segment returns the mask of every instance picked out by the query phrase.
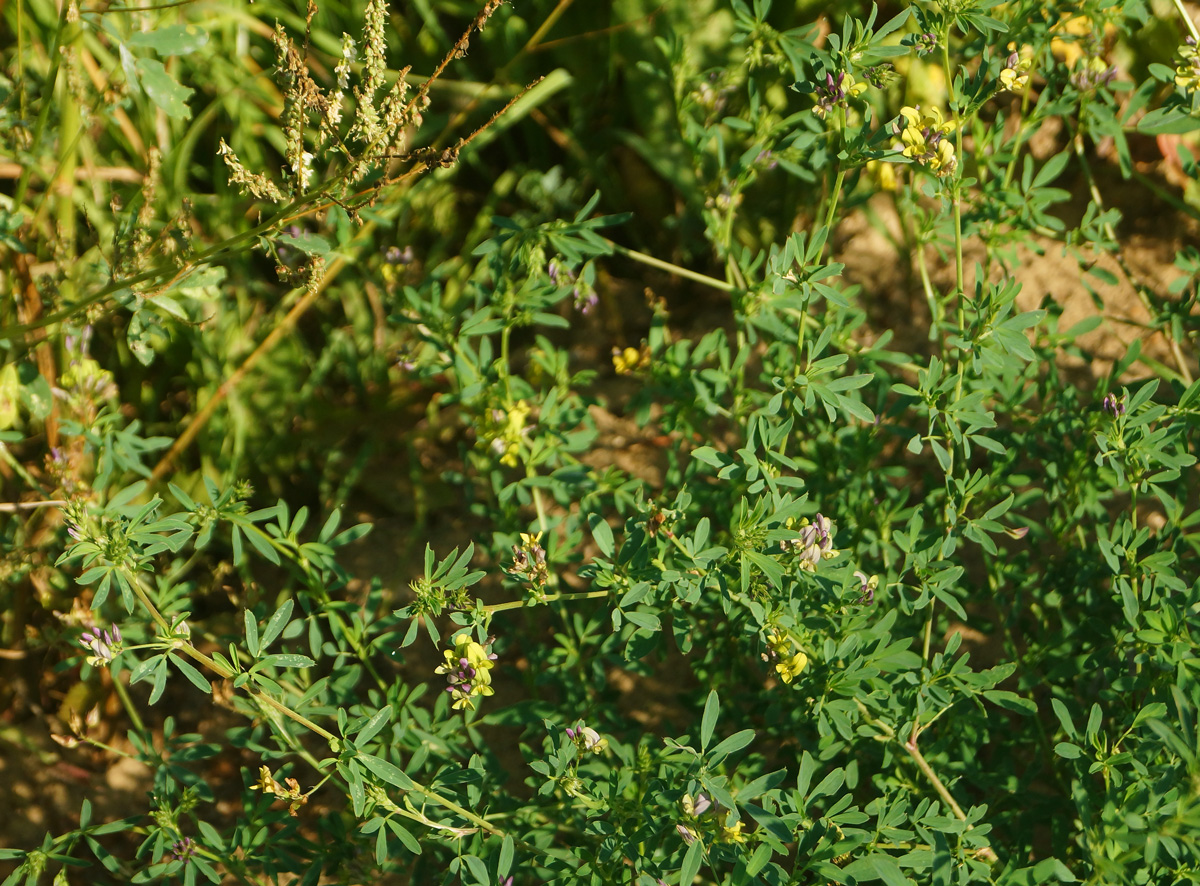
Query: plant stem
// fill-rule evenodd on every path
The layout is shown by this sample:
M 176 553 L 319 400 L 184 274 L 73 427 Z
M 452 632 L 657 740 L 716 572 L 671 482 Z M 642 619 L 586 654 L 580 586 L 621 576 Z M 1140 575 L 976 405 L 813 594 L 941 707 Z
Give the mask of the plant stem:
M 1200 45 L 1200 32 L 1188 13 L 1181 0 L 1173 0 L 1175 6 L 1186 25 L 1194 41 Z
M 735 292 L 738 288 L 730 282 L 711 277 L 622 246 L 610 240 L 606 239 L 613 251 L 642 263 L 706 285 L 725 292 Z
M 537 604 L 559 601 L 574 600 L 594 598 L 604 598 L 610 596 L 610 592 L 606 590 L 601 591 L 573 592 L 547 595 L 537 601 Z M 490 613 L 524 608 L 535 604 L 531 601 L 520 600 L 511 602 L 482 606 L 483 611 Z

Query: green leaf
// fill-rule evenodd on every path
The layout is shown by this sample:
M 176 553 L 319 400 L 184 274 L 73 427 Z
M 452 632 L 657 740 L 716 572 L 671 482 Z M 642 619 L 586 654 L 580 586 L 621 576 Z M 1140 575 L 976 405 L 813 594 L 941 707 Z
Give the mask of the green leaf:
M 1003 708 L 1023 714 L 1036 714 L 1037 706 L 1034 701 L 1022 697 L 1013 692 L 1002 690 L 987 690 L 983 692 L 984 697 Z
M 420 844 L 412 834 L 394 819 L 388 819 L 387 822 L 388 827 L 400 840 L 404 845 L 413 855 L 421 855 L 421 848 Z
M 857 881 L 864 882 L 881 880 L 889 886 L 907 886 L 908 882 L 896 861 L 890 856 L 877 852 L 856 860 L 845 867 L 841 872 Z
M 626 620 L 640 628 L 652 632 L 656 632 L 661 630 L 661 621 L 659 617 L 651 613 L 633 611 L 623 613 Z
M 258 666 L 272 666 L 290 668 L 307 668 L 315 665 L 315 661 L 307 656 L 291 653 L 281 653 L 265 656 L 258 664 Z
M 783 582 L 784 570 L 782 566 L 772 558 L 754 551 L 745 551 L 744 556 L 760 570 L 768 579 L 774 587 L 778 589 L 782 588 Z
M 194 666 L 173 653 L 167 653 L 170 660 L 183 675 L 199 689 L 208 695 L 212 695 L 212 686 Z
M 156 60 L 147 58 L 139 58 L 135 63 L 142 85 L 150 99 L 164 111 L 169 117 L 186 118 L 192 116 L 186 102 L 195 91 L 178 83 L 166 70 L 162 63 Z
M 253 658 L 258 658 L 260 650 L 257 620 L 251 610 L 247 609 L 244 612 L 244 620 L 246 635 L 247 648 Z
M 1200 129 L 1200 116 L 1185 113 L 1177 108 L 1158 108 L 1147 113 L 1137 124 L 1137 130 L 1141 133 L 1148 135 L 1175 134 L 1184 134 Z
M 389 722 L 392 711 L 390 706 L 386 706 L 379 709 L 367 722 L 354 738 L 356 745 L 365 746 Z
M 755 738 L 757 733 L 752 729 L 745 729 L 734 734 L 723 740 L 708 753 L 711 761 L 715 762 L 748 746 Z
M 154 677 L 153 688 L 149 700 L 149 704 L 154 705 L 160 700 L 165 689 L 167 674 L 168 672 L 166 655 L 160 658 L 154 673 Z
M 688 849 L 681 868 L 680 881 L 680 886 L 690 886 L 699 872 L 703 859 L 703 842 L 697 839 Z
M 263 633 L 260 648 L 267 649 L 283 631 L 290 620 L 294 605 L 294 601 L 289 597 L 270 618 Z
M 374 774 L 388 783 L 405 790 L 411 790 L 415 787 L 411 779 L 400 769 L 382 758 L 367 753 L 359 753 L 357 758 Z
M 255 527 L 251 526 L 244 529 L 245 536 L 258 553 L 274 565 L 280 565 L 281 561 L 278 553 L 261 531 Z
M 506 878 L 511 868 L 514 857 L 515 847 L 514 841 L 512 835 L 506 835 L 503 839 L 499 856 L 497 868 L 497 876 L 502 881 Z
M 1055 753 L 1066 759 L 1077 759 L 1082 755 L 1082 751 L 1077 745 L 1066 742 L 1060 742 L 1055 745 Z
M 707 748 L 715 729 L 716 724 L 719 717 L 719 700 L 717 691 L 711 690 L 707 698 L 703 713 L 700 734 L 702 750 Z
M 600 514 L 590 514 L 587 520 L 593 537 L 601 552 L 607 557 L 612 557 L 615 550 L 614 538 L 611 528 Z
M 296 249 L 309 255 L 325 256 L 332 251 L 332 247 L 328 240 L 316 234 L 306 233 L 295 235 L 285 233 L 275 234 L 274 239 L 281 245 Z

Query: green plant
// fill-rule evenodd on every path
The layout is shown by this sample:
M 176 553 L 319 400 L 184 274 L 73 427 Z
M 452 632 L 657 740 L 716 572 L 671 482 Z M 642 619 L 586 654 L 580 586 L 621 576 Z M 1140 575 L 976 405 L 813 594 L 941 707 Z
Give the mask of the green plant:
M 1149 178 L 1135 155 L 1150 139 L 1198 131 L 1194 41 L 1180 40 L 1140 2 L 1061 4 L 947 2 L 837 10 L 836 21 L 764 0 L 591 7 L 418 2 L 404 14 L 368 2 L 361 42 L 344 35 L 360 12 L 337 5 L 242 10 L 49 7 L 30 0 L 4 10 L 15 43 L 2 136 L 21 167 L 0 211 L 6 302 L 0 310 L 0 461 L 4 667 L 62 691 L 55 738 L 84 765 L 124 755 L 148 771 L 149 800 L 100 819 L 90 796 L 72 826 L 0 852 L 8 884 L 79 875 L 92 881 L 561 883 L 1194 883 L 1198 877 L 1197 593 L 1195 248 L 1179 249 L 1164 285 L 1133 263 L 1118 179 L 1195 221 L 1194 195 Z M 1104 372 L 1084 374 L 1102 314 L 1068 325 L 1065 307 L 1020 274 L 1033 255 L 1060 256 L 1099 303 L 1121 286 L 1144 332 Z M 891 290 L 872 287 L 851 233 L 876 230 L 903 271 Z M 46 729 L 14 687 L 6 698 L 31 735 Z M 398 545 L 368 534 L 371 521 L 403 525 Z M 255 70 L 271 42 L 274 82 Z M 1185 140 L 1179 174 L 1196 178 Z

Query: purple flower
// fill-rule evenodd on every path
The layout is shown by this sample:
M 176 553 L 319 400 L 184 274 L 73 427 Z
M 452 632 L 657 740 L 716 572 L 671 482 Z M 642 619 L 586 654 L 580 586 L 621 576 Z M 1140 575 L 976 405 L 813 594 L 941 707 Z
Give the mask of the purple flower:
M 598 296 L 593 288 L 581 286 L 576 286 L 573 291 L 575 309 L 584 315 L 589 314 L 594 307 L 598 304 Z
M 402 251 L 398 246 L 393 245 L 386 250 L 385 255 L 385 259 L 389 264 L 396 265 L 406 265 L 411 263 L 415 257 L 411 246 L 405 246 Z
M 1107 86 L 1117 75 L 1117 67 L 1108 64 L 1102 59 L 1098 57 L 1091 57 L 1076 64 L 1071 74 L 1070 83 L 1082 92 L 1092 91 L 1101 86 Z
M 102 631 L 97 627 L 93 627 L 90 633 L 85 632 L 80 641 L 83 646 L 92 653 L 87 659 L 88 663 L 94 667 L 110 663 L 121 650 L 122 646 L 122 636 L 118 626 L 114 625 L 111 631 Z
M 602 753 L 608 747 L 608 741 L 599 734 L 595 729 L 586 726 L 581 722 L 574 727 L 565 728 L 566 735 L 581 748 L 596 754 Z
M 186 866 L 196 853 L 197 847 L 194 841 L 189 837 L 185 837 L 173 844 L 172 849 L 172 856 L 175 861 L 181 862 Z
M 1118 398 L 1111 394 L 1106 395 L 1103 401 L 1103 409 L 1111 415 L 1115 419 L 1125 414 L 1126 408 L 1123 398 Z
M 875 576 L 868 576 L 864 573 L 860 571 L 854 571 L 854 576 L 860 583 L 860 596 L 858 602 L 863 605 L 871 605 L 874 601 L 874 595 L 879 579 Z
M 919 56 L 925 56 L 935 51 L 938 47 L 938 42 L 937 35 L 931 32 L 927 32 L 917 36 L 913 40 L 913 44 L 916 46 Z

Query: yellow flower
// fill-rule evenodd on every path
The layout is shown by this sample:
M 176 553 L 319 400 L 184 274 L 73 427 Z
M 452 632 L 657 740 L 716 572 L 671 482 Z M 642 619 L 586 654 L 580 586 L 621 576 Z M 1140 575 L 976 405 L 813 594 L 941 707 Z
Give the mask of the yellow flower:
M 649 366 L 650 359 L 648 349 L 641 350 L 631 347 L 621 349 L 613 348 L 612 360 L 617 373 L 621 375 L 631 374 L 635 371 Z
M 866 165 L 867 173 L 875 178 L 882 190 L 895 191 L 897 187 L 897 179 L 895 169 L 891 163 L 871 159 Z
M 720 837 L 721 842 L 730 843 L 745 843 L 745 837 L 742 832 L 743 828 L 743 821 L 739 821 L 731 826 L 723 826 Z
M 283 788 L 274 780 L 271 772 L 268 766 L 264 765 L 260 767 L 259 778 L 256 784 L 251 787 L 252 790 L 260 790 L 266 793 L 274 794 L 283 792 Z
M 999 76 L 1002 89 L 1013 92 L 1023 91 L 1029 84 L 1029 72 L 1032 66 L 1032 47 L 1023 46 L 1018 50 L 1015 43 L 1010 43 L 1008 47 L 1010 54 Z
M 500 456 L 499 460 L 501 464 L 512 467 L 518 464 L 521 443 L 531 408 L 525 401 L 519 401 L 506 409 L 492 409 L 488 411 L 486 420 L 480 434 L 480 441 L 489 443 L 492 451 Z
M 803 671 L 807 664 L 808 660 L 807 656 L 802 652 L 797 652 L 786 661 L 782 661 L 776 664 L 776 669 L 784 683 L 789 683 Z
M 902 154 L 942 175 L 952 172 L 957 163 L 954 146 L 945 136 L 956 129 L 955 121 L 944 121 L 939 110 L 935 106 L 927 114 L 916 108 L 903 107 L 900 114 L 907 124 L 901 133 Z

